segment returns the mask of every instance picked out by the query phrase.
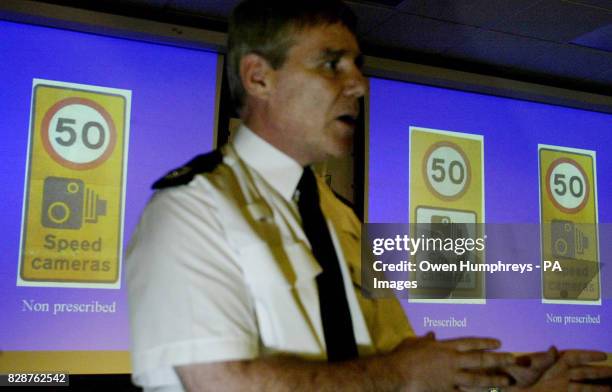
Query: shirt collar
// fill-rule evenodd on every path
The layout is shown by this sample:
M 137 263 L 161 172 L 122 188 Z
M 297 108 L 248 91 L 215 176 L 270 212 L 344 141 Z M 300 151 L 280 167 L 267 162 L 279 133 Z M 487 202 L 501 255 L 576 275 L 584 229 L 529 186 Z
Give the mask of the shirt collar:
M 241 124 L 234 138 L 233 144 L 237 154 L 245 163 L 251 167 L 287 200 L 291 200 L 294 194 L 303 171 L 302 166 L 293 159 L 266 141 L 256 134 L 245 125 Z

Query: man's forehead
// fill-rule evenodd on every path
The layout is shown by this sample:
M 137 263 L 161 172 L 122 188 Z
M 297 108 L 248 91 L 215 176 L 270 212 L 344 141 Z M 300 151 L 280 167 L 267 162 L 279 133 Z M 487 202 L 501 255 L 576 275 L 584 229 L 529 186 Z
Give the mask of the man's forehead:
M 344 55 L 356 56 L 360 55 L 360 50 L 355 36 L 347 27 L 340 23 L 333 24 L 324 24 L 304 27 L 294 32 L 292 49 L 301 49 L 310 50 L 320 56 L 329 56 L 340 57 Z

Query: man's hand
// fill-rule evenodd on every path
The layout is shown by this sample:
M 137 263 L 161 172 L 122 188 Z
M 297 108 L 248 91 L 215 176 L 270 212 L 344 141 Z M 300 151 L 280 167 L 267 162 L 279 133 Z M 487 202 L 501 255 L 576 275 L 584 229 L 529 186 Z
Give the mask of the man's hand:
M 414 391 L 452 391 L 461 388 L 466 388 L 509 385 L 509 377 L 501 373 L 490 372 L 491 369 L 506 367 L 513 365 L 515 361 L 513 355 L 506 353 L 495 353 L 488 351 L 499 348 L 500 344 L 498 340 L 485 338 L 464 338 L 448 340 L 436 341 L 432 332 L 424 337 L 406 340 L 393 352 L 390 364 L 404 381 L 405 390 Z
M 517 387 L 526 387 L 535 384 L 550 367 L 554 365 L 558 356 L 558 352 L 555 347 L 551 347 L 548 351 L 544 352 L 531 353 L 518 357 L 515 365 L 505 368 L 504 371 L 511 375 L 515 382 Z
M 517 379 L 517 386 L 516 391 L 530 391 L 537 392 L 560 391 L 581 391 L 588 392 L 611 391 L 610 386 L 602 385 L 590 385 L 589 382 L 607 378 L 612 378 L 612 367 L 606 366 L 599 366 L 589 365 L 589 363 L 606 360 L 607 354 L 598 351 L 578 350 L 570 350 L 559 353 L 553 347 L 547 353 L 532 354 L 541 365 L 548 363 L 550 353 L 553 353 L 558 358 L 554 364 L 547 369 L 544 369 L 543 373 L 537 382 L 530 387 L 524 388 L 520 388 L 520 381 L 525 381 L 530 380 L 528 376 L 522 380 Z M 515 373 L 510 373 L 515 377 Z

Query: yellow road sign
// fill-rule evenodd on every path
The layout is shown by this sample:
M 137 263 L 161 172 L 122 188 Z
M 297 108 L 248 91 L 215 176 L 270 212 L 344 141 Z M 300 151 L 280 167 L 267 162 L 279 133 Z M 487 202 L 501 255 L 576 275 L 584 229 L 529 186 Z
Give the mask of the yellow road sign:
M 600 304 L 600 274 L 597 223 L 598 225 L 596 170 L 595 151 L 547 145 L 539 145 L 540 204 L 542 269 L 542 293 L 544 302 L 565 303 Z
M 27 286 L 118 288 L 120 284 L 123 225 L 125 172 L 127 161 L 127 144 L 129 135 L 130 91 L 93 86 L 34 79 L 28 155 L 28 168 L 24 199 L 21 246 L 17 284 Z
M 453 240 L 460 238 L 478 238 L 483 236 L 482 223 L 484 223 L 484 186 L 483 137 L 478 135 L 429 129 L 410 126 L 410 216 L 412 236 L 430 238 L 449 238 Z M 415 301 L 466 303 L 484 303 L 485 294 L 484 285 L 484 276 L 482 272 L 430 273 L 418 270 L 411 273 L 411 280 L 418 280 L 418 288 L 410 290 L 410 300 Z M 481 263 L 484 259 L 484 253 L 479 250 L 460 255 L 438 252 L 420 252 L 416 254 L 416 261 L 426 260 L 441 264 L 456 264 L 461 260 L 469 260 L 475 263 Z

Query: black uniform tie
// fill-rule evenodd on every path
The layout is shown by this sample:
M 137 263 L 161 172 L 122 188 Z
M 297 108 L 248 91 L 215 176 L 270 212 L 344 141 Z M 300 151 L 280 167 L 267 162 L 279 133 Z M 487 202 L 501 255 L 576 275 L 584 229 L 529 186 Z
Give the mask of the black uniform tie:
M 332 362 L 358 358 L 358 353 L 351 318 L 340 267 L 327 224 L 320 208 L 318 190 L 316 180 L 311 169 L 306 167 L 298 184 L 299 196 L 298 206 L 304 231 L 311 245 L 313 253 L 323 270 L 316 278 L 317 282 L 322 323 L 327 351 L 328 361 Z

